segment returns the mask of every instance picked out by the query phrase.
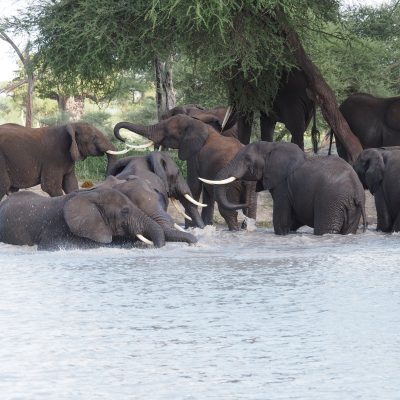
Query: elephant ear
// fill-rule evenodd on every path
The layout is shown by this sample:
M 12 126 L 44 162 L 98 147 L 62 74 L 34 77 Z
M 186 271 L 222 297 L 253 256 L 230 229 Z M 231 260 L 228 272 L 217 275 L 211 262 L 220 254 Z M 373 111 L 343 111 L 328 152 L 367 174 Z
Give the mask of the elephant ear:
M 72 160 L 76 162 L 77 161 L 82 161 L 84 158 L 80 152 L 76 141 L 76 131 L 72 125 L 68 124 L 67 126 L 66 124 L 66 129 L 71 138 L 70 152 Z
M 165 186 L 166 191 L 168 192 L 169 190 L 168 184 L 167 169 L 167 164 L 165 158 L 165 156 L 159 152 L 153 152 L 148 155 L 148 161 L 150 168 L 162 181 Z
M 398 131 L 400 130 L 400 98 L 398 98 L 398 99 L 392 102 L 387 109 L 385 117 L 387 125 L 392 129 Z
M 192 119 L 193 123 L 188 124 L 183 133 L 180 140 L 179 145 L 178 155 L 181 160 L 187 160 L 192 157 L 199 152 L 206 141 L 209 135 L 208 130 L 208 125 L 198 120 Z
M 270 145 L 270 150 L 266 153 L 263 174 L 263 187 L 268 190 L 272 189 L 281 183 L 297 168 L 304 163 L 306 157 L 304 153 L 297 145 L 290 143 L 274 143 Z
M 383 179 L 385 166 L 383 157 L 382 152 L 376 149 L 368 149 L 365 153 L 361 155 L 361 162 L 364 167 L 364 178 L 365 184 L 373 195 L 378 189 Z M 363 181 L 363 177 L 361 175 L 360 179 Z M 355 170 L 358 171 L 358 168 Z
M 77 236 L 87 238 L 96 242 L 103 243 L 112 243 L 112 232 L 109 226 L 105 222 L 96 204 L 96 200 L 99 194 L 94 192 L 76 195 L 76 196 L 66 202 L 63 212 L 65 220 L 72 233 Z

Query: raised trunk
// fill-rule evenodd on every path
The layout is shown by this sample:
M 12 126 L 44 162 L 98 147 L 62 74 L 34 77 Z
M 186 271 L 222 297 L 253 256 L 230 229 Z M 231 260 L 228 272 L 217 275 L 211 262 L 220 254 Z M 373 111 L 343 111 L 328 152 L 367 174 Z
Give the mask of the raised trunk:
M 127 141 L 119 134 L 120 129 L 126 129 L 145 137 L 151 140 L 156 143 L 159 139 L 158 134 L 159 129 L 158 124 L 148 126 L 146 125 L 136 124 L 128 122 L 120 122 L 115 125 L 114 130 L 114 137 L 123 142 Z

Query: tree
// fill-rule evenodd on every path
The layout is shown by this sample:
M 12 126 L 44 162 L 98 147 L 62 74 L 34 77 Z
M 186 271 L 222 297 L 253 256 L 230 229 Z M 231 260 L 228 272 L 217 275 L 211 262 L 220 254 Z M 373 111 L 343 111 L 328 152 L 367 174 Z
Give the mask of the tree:
M 24 50 L 22 52 L 19 48 L 6 32 L 4 28 L 0 28 L 0 39 L 4 40 L 10 44 L 18 56 L 22 64 L 24 72 L 26 78 L 22 79 L 17 82 L 13 82 L 4 89 L 4 91 L 10 91 L 22 85 L 27 84 L 27 89 L 25 101 L 25 127 L 32 127 L 33 109 L 33 102 L 32 102 L 35 79 L 32 67 L 31 56 L 30 52 L 31 50 L 31 43 L 29 40 L 27 43 Z
M 338 123 L 341 117 L 334 96 L 302 46 L 302 41 L 323 27 L 326 21 L 337 19 L 339 12 L 339 2 L 335 0 L 308 0 L 300 2 L 296 0 L 218 0 L 210 2 L 198 0 L 87 0 L 83 2 L 65 1 L 37 4 L 27 21 L 33 21 L 39 32 L 37 38 L 38 58 L 51 68 L 61 81 L 72 86 L 78 83 L 94 89 L 104 87 L 113 75 L 127 69 L 144 68 L 152 63 L 156 57 L 167 61 L 173 54 L 183 54 L 208 65 L 208 71 L 228 92 L 239 76 L 245 81 L 251 82 L 256 90 L 249 96 L 243 92 L 244 85 L 234 85 L 238 90 L 231 92 L 234 101 L 243 112 L 250 112 L 261 109 L 268 110 L 276 93 L 279 79 L 284 70 L 299 66 L 305 69 L 316 100 L 320 102 L 330 123 L 336 122 L 337 135 L 342 136 L 345 142 L 352 135 L 345 123 Z M 348 152 L 355 158 L 361 147 L 355 138 L 350 140 Z

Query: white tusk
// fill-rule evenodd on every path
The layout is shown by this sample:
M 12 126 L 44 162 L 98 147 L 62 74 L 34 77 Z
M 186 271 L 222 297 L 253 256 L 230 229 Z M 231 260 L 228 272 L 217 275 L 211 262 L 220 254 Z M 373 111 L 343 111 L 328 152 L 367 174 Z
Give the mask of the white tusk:
M 151 142 L 141 145 L 134 145 L 126 144 L 126 148 L 120 151 L 114 151 L 110 150 L 106 151 L 106 153 L 111 154 L 124 154 L 128 152 L 133 149 L 144 149 L 149 147 L 153 145 L 153 142 Z
M 114 151 L 110 150 L 106 151 L 107 154 L 111 154 L 115 155 L 124 154 L 130 151 L 130 149 L 128 148 L 123 149 L 125 150 L 118 151 Z
M 221 126 L 221 131 L 223 130 L 232 112 L 232 106 L 228 106 L 226 113 L 224 117 L 224 119 Z
M 217 181 L 218 180 L 210 180 L 202 178 L 199 177 L 198 179 L 205 183 L 213 185 L 221 185 L 230 183 L 236 180 L 237 178 L 232 176 L 226 179 Z
M 174 223 L 174 228 L 182 232 L 186 232 L 183 228 L 178 225 L 179 224 Z
M 174 205 L 178 212 L 182 214 L 185 218 L 191 221 L 192 221 L 192 218 L 186 214 L 184 212 L 179 206 L 179 205 L 176 199 L 175 198 L 171 198 L 171 201 L 173 205 Z
M 132 149 L 144 149 L 150 147 L 154 145 L 154 142 L 151 141 L 145 144 L 139 145 L 126 145 L 128 146 Z
M 199 202 L 192 198 L 189 194 L 185 194 L 184 196 L 187 200 L 193 204 L 198 206 L 201 207 L 207 207 L 207 204 L 204 204 Z
M 161 146 L 160 144 L 158 150 L 159 151 L 161 152 L 163 148 L 162 144 Z
M 154 245 L 154 243 L 148 239 L 143 236 L 144 235 L 138 234 L 137 233 L 136 237 L 143 242 L 150 245 Z

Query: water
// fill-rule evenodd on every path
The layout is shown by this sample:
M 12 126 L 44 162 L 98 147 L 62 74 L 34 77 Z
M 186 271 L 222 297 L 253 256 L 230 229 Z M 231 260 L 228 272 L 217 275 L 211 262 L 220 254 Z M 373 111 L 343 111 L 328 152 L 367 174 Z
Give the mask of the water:
M 35 248 L 0 245 L 0 399 L 7 399 L 261 399 L 400 399 L 400 295 L 400 237 L 368 231 L 364 234 L 344 236 L 328 235 L 316 238 L 309 229 L 286 237 L 275 236 L 270 229 L 236 233 L 209 227 L 204 231 L 195 230 L 200 242 L 195 246 L 170 243 L 163 249 L 107 249 L 83 251 L 37 252 Z

